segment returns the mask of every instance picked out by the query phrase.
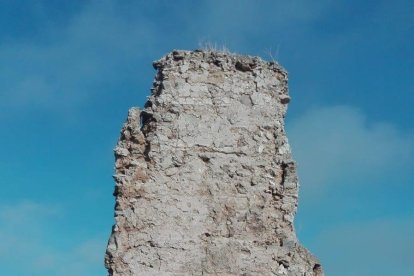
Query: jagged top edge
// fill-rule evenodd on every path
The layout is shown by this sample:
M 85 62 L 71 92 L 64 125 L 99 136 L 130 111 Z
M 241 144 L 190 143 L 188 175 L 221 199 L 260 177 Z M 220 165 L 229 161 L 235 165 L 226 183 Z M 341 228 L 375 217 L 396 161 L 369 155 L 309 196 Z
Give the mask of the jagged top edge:
M 234 64 L 236 68 L 242 71 L 250 71 L 260 65 L 261 68 L 266 67 L 271 70 L 283 74 L 287 79 L 287 72 L 278 62 L 274 61 L 264 61 L 261 57 L 257 56 L 242 55 L 234 53 L 223 51 L 206 50 L 202 49 L 191 50 L 174 50 L 164 56 L 160 59 L 153 62 L 153 68 L 159 70 L 164 68 L 173 63 L 183 60 L 195 59 L 204 60 L 212 62 L 225 59 L 226 61 Z

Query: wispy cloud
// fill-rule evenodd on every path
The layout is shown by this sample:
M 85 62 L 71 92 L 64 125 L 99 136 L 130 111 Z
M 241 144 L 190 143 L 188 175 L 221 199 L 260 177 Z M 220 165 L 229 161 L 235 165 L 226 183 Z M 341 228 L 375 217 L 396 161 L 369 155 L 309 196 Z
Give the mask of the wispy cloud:
M 269 32 L 275 27 L 279 33 L 285 33 L 285 28 L 306 23 L 322 15 L 329 6 L 329 1 L 310 5 L 305 0 L 298 3 L 283 2 L 276 4 L 272 1 L 260 6 L 248 1 L 202 2 L 196 5 L 180 3 L 159 3 L 154 6 L 145 4 L 121 3 L 110 0 L 105 1 L 90 1 L 80 6 L 79 12 L 70 15 L 67 20 L 55 25 L 47 20 L 47 9 L 41 7 L 48 2 L 38 2 L 35 8 L 28 10 L 36 13 L 36 17 L 48 23 L 42 25 L 39 38 L 32 38 L 23 42 L 10 40 L 0 44 L 0 60 L 3 65 L 0 70 L 0 94 L 1 98 L 0 107 L 4 109 L 23 111 L 32 110 L 62 111 L 73 110 L 94 97 L 115 92 L 108 89 L 111 85 L 134 81 L 137 77 L 137 65 L 144 57 L 151 60 L 157 58 L 162 49 L 170 50 L 179 47 L 190 48 L 205 40 L 236 46 L 235 50 L 241 49 L 243 45 L 251 45 L 251 38 L 257 34 L 257 25 L 267 26 L 264 32 Z M 263 46 L 263 54 L 272 47 L 279 46 L 269 43 Z M 169 11 L 170 19 L 153 8 Z M 154 17 L 164 19 L 159 25 L 155 23 Z M 172 19 L 178 21 L 173 25 L 165 23 Z M 249 16 L 253 14 L 258 15 L 253 19 Z M 253 25 L 251 20 L 259 21 Z M 194 21 L 194 13 L 198 19 Z
M 19 275 L 92 275 L 102 274 L 105 271 L 103 267 L 103 255 L 105 251 L 105 238 L 103 234 L 99 234 L 92 238 L 83 240 L 72 246 L 64 246 L 64 239 L 63 233 L 55 232 L 59 228 L 56 224 L 64 215 L 63 209 L 59 206 L 42 204 L 30 201 L 23 201 L 13 204 L 0 206 L 0 234 L 3 238 L 0 248 L 0 254 L 3 272 L 6 273 L 19 273 Z
M 410 262 L 407 257 L 414 244 L 411 234 L 414 230 L 414 212 L 410 197 L 406 195 L 406 191 L 410 191 L 412 172 L 414 145 L 412 130 L 400 129 L 390 123 L 380 122 L 373 122 L 358 109 L 348 106 L 327 106 L 311 109 L 291 121 L 288 125 L 288 133 L 295 158 L 298 162 L 298 168 L 301 184 L 299 210 L 296 223 L 299 236 L 312 251 L 319 257 L 326 268 L 327 274 L 338 275 L 410 275 Z
M 314 240 L 313 247 L 318 249 L 318 253 L 324 257 L 326 274 L 342 276 L 373 275 L 412 275 L 412 251 L 414 247 L 414 239 L 412 234 L 414 231 L 414 220 L 410 219 L 387 219 L 366 222 L 338 225 L 321 232 L 319 236 Z
M 152 51 L 154 33 L 144 15 L 138 15 L 134 18 L 125 18 L 117 11 L 112 1 L 92 1 L 82 9 L 80 13 L 73 15 L 67 23 L 56 28 L 50 24 L 44 27 L 49 28 L 43 31 L 47 36 L 39 40 L 32 39 L 23 43 L 19 41 L 9 41 L 0 45 L 0 59 L 3 65 L 0 70 L 1 75 L 0 94 L 2 100 L 0 104 L 2 108 L 25 110 L 30 109 L 45 109 L 54 111 L 70 109 L 97 95 L 108 93 L 106 87 L 116 82 L 120 82 L 133 76 L 129 69 L 127 60 L 132 64 Z
M 348 106 L 327 107 L 313 108 L 292 121 L 288 126 L 288 133 L 293 149 L 293 153 L 299 164 L 299 171 L 301 179 L 303 192 L 310 195 L 333 188 L 337 189 L 339 185 L 346 185 L 351 188 L 364 181 L 364 185 L 375 186 L 379 179 L 386 177 L 388 173 L 409 169 L 409 165 L 413 162 L 414 145 L 413 134 L 403 132 L 391 124 L 382 122 L 369 122 L 361 111 Z
M 200 12 L 199 16 L 202 20 L 191 22 L 192 27 L 191 31 L 197 33 L 198 39 L 202 42 L 207 41 L 211 41 L 221 46 L 229 47 L 232 50 L 243 52 L 255 49 L 256 51 L 262 47 L 261 52 L 256 52 L 256 54 L 264 55 L 267 58 L 271 58 L 268 54 L 271 48 L 274 52 L 278 48 L 285 50 L 288 45 L 300 38 L 302 40 L 305 32 L 311 28 L 314 21 L 323 17 L 335 4 L 331 1 L 320 1 L 316 2 L 302 1 L 262 1 L 258 6 L 256 2 L 248 1 L 208 1 Z

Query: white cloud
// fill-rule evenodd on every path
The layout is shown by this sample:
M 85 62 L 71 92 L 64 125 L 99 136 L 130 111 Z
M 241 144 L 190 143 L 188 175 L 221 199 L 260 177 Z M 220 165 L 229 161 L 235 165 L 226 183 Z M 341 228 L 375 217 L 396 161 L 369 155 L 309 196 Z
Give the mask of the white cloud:
M 262 49 L 263 53 L 259 53 L 267 56 L 270 47 L 278 48 L 281 44 L 284 48 L 293 37 L 303 39 L 302 36 L 306 29 L 311 27 L 311 23 L 325 15 L 329 9 L 333 7 L 336 3 L 326 0 L 315 2 L 301 0 L 297 1 L 261 1 L 260 5 L 253 1 L 234 1 L 208 1 L 206 5 L 200 11 L 199 16 L 203 19 L 192 22 L 193 26 L 193 31 L 198 31 L 200 42 L 212 40 L 213 43 L 224 44 L 223 46 L 232 48 L 237 51 L 244 50 L 247 45 L 257 49 L 257 41 L 253 39 L 266 33 L 268 34 Z
M 348 106 L 326 107 L 314 108 L 295 119 L 288 126 L 288 134 L 292 147 L 294 157 L 298 162 L 300 179 L 302 183 L 303 192 L 310 195 L 330 188 L 337 189 L 339 184 L 352 186 L 361 184 L 374 186 L 382 178 L 392 179 L 389 175 L 401 173 L 405 169 L 409 170 L 409 165 L 413 163 L 414 141 L 411 135 L 405 134 L 391 124 L 380 122 L 369 123 L 367 119 L 359 110 Z
M 95 275 L 104 273 L 103 261 L 106 244 L 106 233 L 101 233 L 76 243 L 69 241 L 70 246 L 64 245 L 67 241 L 63 233 L 57 233 L 52 229 L 59 229 L 58 221 L 64 214 L 60 206 L 41 204 L 29 201 L 23 201 L 10 205 L 4 205 L 0 206 L 0 236 L 3 238 L 0 244 L 0 256 L 4 264 L 13 264 L 13 269 L 12 273 L 18 273 L 21 275 Z M 53 241 L 57 236 L 60 242 Z
M 56 28 L 49 24 L 42 41 L 32 40 L 23 44 L 18 41 L 9 41 L 0 45 L 0 59 L 4 65 L 0 70 L 2 81 L 0 85 L 0 107 L 20 110 L 35 109 L 44 109 L 54 111 L 59 111 L 71 109 L 99 94 L 105 93 L 105 88 L 108 84 L 130 78 L 135 79 L 129 71 L 122 69 L 153 51 L 155 32 L 143 14 L 138 10 L 135 18 L 124 18 L 114 7 L 113 1 L 92 1 L 70 19 L 67 24 Z
M 294 157 L 298 162 L 298 169 L 301 185 L 298 216 L 296 223 L 299 237 L 304 238 L 305 244 L 320 259 L 326 270 L 327 275 L 357 276 L 362 275 L 412 275 L 410 253 L 414 247 L 414 240 L 411 234 L 414 230 L 413 212 L 406 192 L 412 190 L 410 181 L 406 181 L 412 174 L 412 167 L 414 163 L 414 140 L 411 130 L 402 130 L 389 123 L 381 122 L 373 122 L 358 109 L 348 106 L 314 107 L 289 122 L 287 130 Z
M 287 25 L 293 26 L 299 22 L 305 24 L 322 15 L 331 5 L 329 1 L 309 5 L 307 1 L 275 3 L 270 0 L 264 7 L 248 1 L 238 2 L 205 2 L 194 6 L 192 13 L 185 12 L 189 8 L 185 5 L 177 7 L 170 4 L 159 4 L 158 8 L 170 9 L 168 19 L 163 15 L 162 20 L 173 20 L 177 18 L 180 22 L 175 23 L 180 31 L 164 26 L 165 22 L 156 20 L 154 10 L 146 4 L 121 4 L 112 0 L 105 1 L 91 1 L 86 4 L 63 25 L 56 27 L 49 23 L 45 23 L 40 42 L 33 39 L 24 43 L 11 40 L 0 45 L 0 59 L 4 65 L 0 70 L 1 79 L 0 86 L 0 108 L 14 110 L 44 110 L 56 112 L 72 112 L 82 104 L 105 92 L 105 88 L 114 83 L 125 83 L 125 80 L 136 80 L 138 72 L 126 68 L 135 68 L 144 57 L 158 58 L 160 48 L 197 47 L 198 42 L 211 39 L 226 44 L 222 39 L 229 39 L 230 46 L 251 44 L 251 37 L 258 32 L 257 25 L 272 26 L 282 33 L 287 33 Z M 48 21 L 40 3 L 35 7 L 42 12 L 39 20 Z M 263 55 L 270 48 L 280 45 L 263 45 Z M 148 71 L 153 69 L 147 64 Z M 252 25 L 252 20 L 259 21 Z
M 314 240 L 312 247 L 316 249 L 319 256 L 322 262 L 325 266 L 326 274 L 329 275 L 357 276 L 362 275 L 408 275 L 412 275 L 413 271 L 412 266 L 412 251 L 414 247 L 414 220 L 410 219 L 384 219 L 380 220 L 342 225 L 337 225 L 324 231 L 319 234 L 318 238 Z

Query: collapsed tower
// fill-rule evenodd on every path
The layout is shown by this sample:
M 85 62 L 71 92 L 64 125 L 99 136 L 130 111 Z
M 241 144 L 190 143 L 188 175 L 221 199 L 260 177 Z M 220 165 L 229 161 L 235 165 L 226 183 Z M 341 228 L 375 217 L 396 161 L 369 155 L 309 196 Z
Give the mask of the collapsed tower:
M 266 62 L 257 57 L 241 56 L 227 53 L 195 50 L 197 51 L 174 51 L 153 64 L 157 72 L 151 94 L 143 110 L 131 107 L 115 150 L 116 161 L 115 188 L 115 222 L 107 249 L 105 263 L 110 275 L 284 275 L 319 276 L 323 274 L 319 261 L 300 245 L 295 234 L 293 222 L 298 200 L 298 180 L 295 166 L 284 129 L 284 118 L 289 100 L 286 71 L 275 62 Z

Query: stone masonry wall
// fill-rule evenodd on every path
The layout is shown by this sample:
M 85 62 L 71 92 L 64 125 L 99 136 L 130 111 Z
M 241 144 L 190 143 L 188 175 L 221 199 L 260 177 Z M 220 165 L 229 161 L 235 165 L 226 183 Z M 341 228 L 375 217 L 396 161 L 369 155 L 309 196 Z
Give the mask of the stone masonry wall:
M 298 243 L 293 226 L 293 221 L 298 201 L 298 181 L 296 170 L 284 129 L 284 118 L 289 100 L 287 82 L 287 72 L 276 63 L 262 61 L 259 57 L 240 56 L 232 54 L 197 50 L 193 51 L 174 51 L 153 64 L 157 71 L 151 94 L 143 110 L 132 108 L 124 125 L 116 149 L 115 224 L 108 244 L 105 262 L 110 275 L 284 275 L 319 276 L 323 274 L 320 262 Z

